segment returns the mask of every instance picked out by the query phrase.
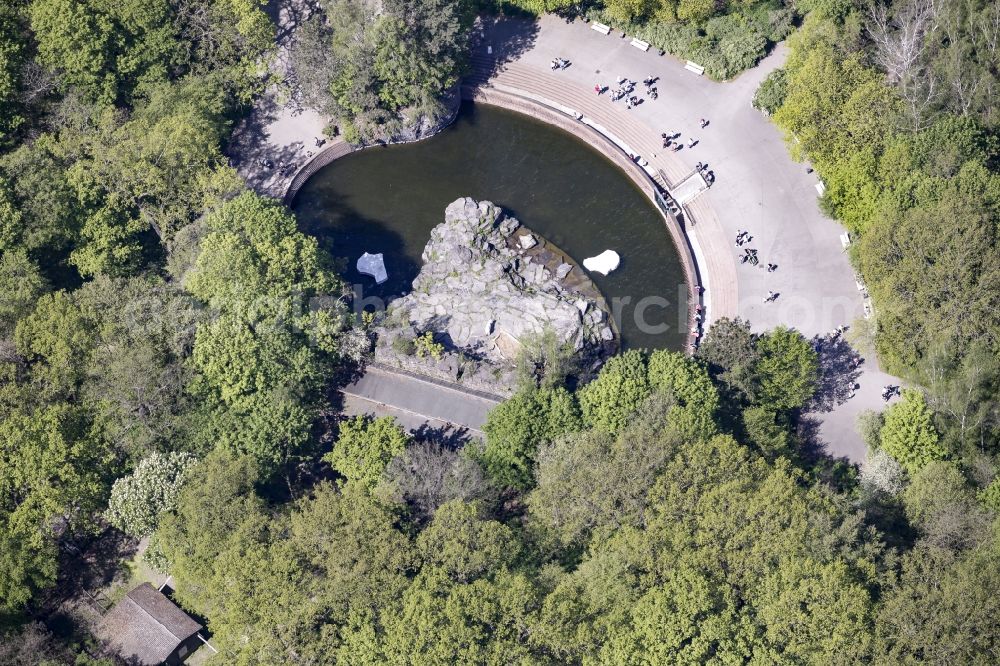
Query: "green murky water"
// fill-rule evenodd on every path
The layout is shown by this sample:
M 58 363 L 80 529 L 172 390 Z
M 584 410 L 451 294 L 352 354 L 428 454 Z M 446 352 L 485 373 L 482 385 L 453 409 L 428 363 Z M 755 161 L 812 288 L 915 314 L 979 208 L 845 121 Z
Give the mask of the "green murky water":
M 625 347 L 681 349 L 685 333 L 683 319 L 684 278 L 680 261 L 660 215 L 646 197 L 609 160 L 567 133 L 516 113 L 467 103 L 454 124 L 434 138 L 412 144 L 367 149 L 337 160 L 314 175 L 299 192 L 293 205 L 304 230 L 317 236 L 324 247 L 342 261 L 343 274 L 350 283 L 362 285 L 366 296 L 390 297 L 406 292 L 421 266 L 420 255 L 433 227 L 443 221 L 444 208 L 462 195 L 494 202 L 571 255 L 577 262 L 613 248 L 623 258 L 619 269 L 607 276 L 591 275 L 611 306 L 619 308 L 619 326 Z M 355 261 L 364 251 L 383 253 L 390 280 L 381 285 L 355 271 Z

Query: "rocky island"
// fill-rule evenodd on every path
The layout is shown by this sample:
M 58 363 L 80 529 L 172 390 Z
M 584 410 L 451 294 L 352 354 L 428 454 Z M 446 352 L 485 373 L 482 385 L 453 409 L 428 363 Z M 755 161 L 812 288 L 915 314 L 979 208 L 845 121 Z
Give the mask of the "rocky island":
M 551 331 L 560 343 L 569 345 L 591 363 L 617 349 L 617 338 L 598 290 L 577 266 L 491 202 L 462 198 L 448 205 L 443 223 L 434 228 L 422 255 L 423 265 L 410 293 L 389 306 L 376 351 L 376 361 L 494 391 L 512 387 L 514 364 L 524 341 Z M 428 333 L 436 346 L 434 354 L 416 353 L 410 343 L 419 338 L 426 341 Z

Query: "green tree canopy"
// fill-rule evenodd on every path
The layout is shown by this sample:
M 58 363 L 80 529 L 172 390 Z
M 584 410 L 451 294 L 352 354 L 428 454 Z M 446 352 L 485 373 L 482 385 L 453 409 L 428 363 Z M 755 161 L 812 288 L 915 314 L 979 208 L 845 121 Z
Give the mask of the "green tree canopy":
M 932 461 L 947 458 L 947 452 L 939 444 L 939 436 L 932 421 L 932 414 L 927 406 L 922 391 L 909 389 L 903 391 L 902 400 L 892 405 L 885 413 L 885 421 L 880 434 L 882 448 L 913 475 Z
M 617 432 L 623 428 L 631 416 L 650 394 L 646 355 L 640 350 L 629 350 L 610 359 L 601 370 L 598 377 L 577 393 L 584 421 L 588 425 L 612 433 Z
M 0 425 L 0 497 L 0 608 L 11 612 L 26 603 L 34 594 L 55 582 L 58 568 L 58 537 L 64 533 L 88 528 L 103 502 L 114 461 L 99 433 L 94 431 L 83 410 L 66 404 L 57 404 L 49 407 L 7 414 Z
M 0 336 L 8 337 L 13 333 L 16 322 L 23 317 L 31 313 L 37 300 L 48 288 L 47 280 L 41 274 L 36 263 L 32 261 L 24 250 L 15 249 L 0 253 Z
M 21 71 L 25 61 L 25 43 L 24 38 L 26 31 L 22 18 L 13 4 L 5 4 L 0 10 L 0 145 L 7 142 L 11 134 L 19 128 L 24 121 L 18 98 Z
M 525 489 L 531 486 L 535 457 L 539 446 L 564 434 L 578 430 L 582 427 L 579 410 L 573 395 L 563 388 L 548 389 L 531 389 L 519 392 L 490 411 L 485 425 L 486 445 L 482 457 L 489 476 L 502 485 Z
M 30 7 L 31 27 L 39 42 L 39 61 L 59 72 L 66 84 L 79 87 L 95 99 L 110 103 L 129 100 L 133 92 L 155 82 L 165 80 L 179 57 L 179 44 L 176 39 L 168 0 L 110 2 L 105 0 L 34 0 Z
M 204 301 L 223 308 L 231 308 L 242 301 L 264 297 L 315 296 L 331 294 L 339 288 L 339 281 L 330 270 L 328 257 L 318 248 L 316 239 L 298 232 L 294 217 L 277 202 L 246 191 L 212 212 L 203 222 L 208 232 L 201 242 L 201 250 L 193 269 L 185 280 L 185 286 L 193 294 Z
M 373 419 L 365 416 L 356 416 L 341 422 L 339 429 L 339 435 L 333 450 L 323 457 L 335 470 L 349 481 L 353 481 L 373 489 L 379 482 L 388 464 L 403 452 L 410 440 L 406 432 L 398 425 L 393 417 L 382 417 Z
M 186 472 L 186 480 L 177 498 L 175 509 L 162 515 L 154 537 L 154 544 L 162 553 L 172 575 L 178 582 L 178 597 L 181 603 L 210 615 L 224 603 L 217 596 L 212 581 L 219 557 L 227 548 L 230 540 L 244 525 L 259 525 L 264 515 L 264 503 L 254 490 L 258 475 L 256 466 L 252 459 L 235 455 L 224 448 L 212 452 Z
M 802 407 L 814 395 L 819 375 L 819 365 L 817 355 L 808 341 L 796 331 L 783 327 L 778 327 L 764 335 L 756 342 L 760 358 L 756 367 L 757 381 L 754 402 L 761 405 L 768 405 L 778 410 L 790 410 Z
M 19 321 L 15 330 L 15 340 L 18 352 L 32 362 L 32 376 L 43 397 L 74 394 L 88 366 L 95 340 L 92 322 L 75 302 L 72 296 L 64 291 L 43 294 L 38 300 L 34 312 Z

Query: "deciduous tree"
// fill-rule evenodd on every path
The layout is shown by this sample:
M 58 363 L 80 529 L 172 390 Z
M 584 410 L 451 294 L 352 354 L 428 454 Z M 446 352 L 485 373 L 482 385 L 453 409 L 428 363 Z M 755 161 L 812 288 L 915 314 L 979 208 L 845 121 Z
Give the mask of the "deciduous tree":
M 357 482 L 371 489 L 375 488 L 387 466 L 394 458 L 402 454 L 410 440 L 406 432 L 398 425 L 393 417 L 382 417 L 373 419 L 365 416 L 356 416 L 340 422 L 338 439 L 332 450 L 323 457 L 335 470 L 349 481 Z
M 117 479 L 112 486 L 106 516 L 111 523 L 126 533 L 139 537 L 147 536 L 155 530 L 160 515 L 175 508 L 179 493 L 189 470 L 196 460 L 190 453 L 173 452 L 168 454 L 153 453 L 143 459 L 129 475 Z
M 932 415 L 926 404 L 923 393 L 917 390 L 909 389 L 903 392 L 902 400 L 892 405 L 885 413 L 885 421 L 880 436 L 883 449 L 912 474 L 919 471 L 930 462 L 947 458 L 947 453 L 939 443 L 939 436 L 932 422 Z
M 501 485 L 524 489 L 531 486 L 536 452 L 543 443 L 551 441 L 564 434 L 578 430 L 582 427 L 579 410 L 573 395 L 563 388 L 522 390 L 490 411 L 484 429 L 486 436 L 486 445 L 482 455 L 482 459 L 489 476 Z

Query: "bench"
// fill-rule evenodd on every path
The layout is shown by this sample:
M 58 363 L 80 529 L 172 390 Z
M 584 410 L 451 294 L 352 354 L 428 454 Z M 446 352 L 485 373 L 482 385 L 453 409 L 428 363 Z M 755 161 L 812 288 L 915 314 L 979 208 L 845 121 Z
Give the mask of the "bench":
M 705 68 L 692 61 L 688 60 L 685 65 L 685 69 L 694 73 L 700 76 L 704 74 Z
M 630 42 L 631 46 L 635 47 L 643 51 L 648 51 L 650 45 L 648 42 L 641 40 L 637 38 L 633 38 Z
M 590 25 L 592 29 L 601 33 L 605 35 L 609 35 L 611 31 L 610 26 L 600 23 L 595 22 Z
M 843 248 L 848 248 L 851 243 L 851 238 L 849 232 L 845 232 L 840 235 L 840 240 Z

